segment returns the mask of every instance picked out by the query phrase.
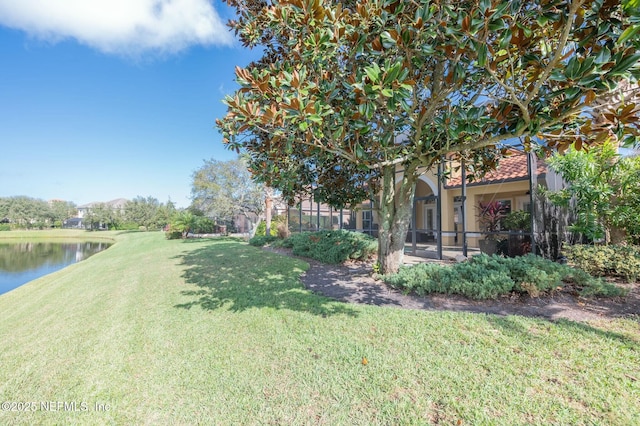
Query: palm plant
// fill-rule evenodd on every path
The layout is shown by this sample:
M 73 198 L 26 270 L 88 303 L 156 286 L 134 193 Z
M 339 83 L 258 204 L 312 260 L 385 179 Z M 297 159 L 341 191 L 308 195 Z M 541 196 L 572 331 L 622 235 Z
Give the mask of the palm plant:
M 183 211 L 176 214 L 173 219 L 171 224 L 171 228 L 182 233 L 184 239 L 188 234 L 194 227 L 198 218 L 188 211 Z

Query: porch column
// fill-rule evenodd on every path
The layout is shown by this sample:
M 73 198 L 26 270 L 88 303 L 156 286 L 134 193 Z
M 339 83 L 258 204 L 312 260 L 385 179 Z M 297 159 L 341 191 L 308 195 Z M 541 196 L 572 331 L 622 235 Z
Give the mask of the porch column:
M 438 192 L 436 202 L 437 203 L 436 210 L 437 239 L 437 257 L 439 260 L 443 260 L 442 245 L 442 189 L 443 159 L 442 157 L 439 163 L 438 161 L 437 172 L 437 180 Z
M 462 160 L 461 165 L 461 176 L 462 180 L 461 195 L 462 200 L 461 209 L 462 233 L 463 252 L 463 256 L 468 257 L 468 248 L 466 228 L 466 207 L 467 203 L 466 190 L 466 169 L 465 162 L 466 161 Z
M 537 181 L 537 176 L 534 176 L 533 165 L 534 160 L 532 151 L 527 154 L 527 163 L 529 182 L 530 208 L 531 245 L 531 253 L 536 255 L 535 228 L 535 214 L 534 177 Z
M 416 206 L 417 204 L 415 194 L 414 197 L 412 211 L 411 223 L 412 233 L 412 250 L 414 255 L 417 255 L 417 242 L 416 221 Z

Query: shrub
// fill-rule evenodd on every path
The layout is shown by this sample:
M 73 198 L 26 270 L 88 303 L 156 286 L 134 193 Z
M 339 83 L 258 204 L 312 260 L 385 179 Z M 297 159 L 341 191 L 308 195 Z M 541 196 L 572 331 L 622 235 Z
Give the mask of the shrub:
M 175 230 L 171 230 L 166 232 L 165 233 L 166 238 L 171 240 L 174 239 L 181 239 L 182 237 L 182 232 L 180 231 Z
M 197 234 L 208 234 L 216 232 L 216 223 L 211 219 L 207 217 L 201 216 L 196 216 L 195 222 L 191 231 L 192 233 Z
M 350 259 L 363 260 L 372 256 L 377 250 L 377 241 L 372 237 L 362 233 L 343 230 L 334 230 L 330 231 L 308 232 L 297 233 L 292 235 L 283 242 L 282 246 L 292 248 L 295 255 L 312 258 L 322 262 L 335 264 L 344 262 Z
M 474 299 L 480 299 L 495 298 L 500 295 L 508 293 L 514 288 L 514 282 L 510 279 L 509 270 L 502 257 L 482 255 L 480 256 L 474 256 L 470 261 L 457 264 L 455 270 L 460 279 L 454 279 L 451 284 L 451 288 L 452 292 L 465 295 Z
M 11 225 L 7 223 L 0 223 L 0 231 L 10 231 L 11 229 Z
M 252 237 L 249 241 L 249 244 L 253 246 L 260 247 L 271 243 L 277 240 L 278 238 L 274 236 L 266 236 L 262 235 L 264 236 L 256 236 Z
M 278 236 L 279 230 L 281 226 L 286 229 L 285 223 L 287 218 L 283 215 L 278 215 L 273 217 L 271 221 L 270 232 L 271 236 Z M 266 236 L 266 221 L 261 220 L 257 227 L 256 226 L 255 236 Z
M 529 253 L 528 255 L 514 258 L 508 258 L 503 260 L 507 265 L 510 272 L 510 276 L 514 283 L 514 290 L 521 292 L 526 292 L 532 295 L 549 290 L 563 285 L 562 279 L 566 276 L 566 268 L 559 264 Z
M 523 210 L 519 210 L 517 211 L 513 211 L 505 215 L 503 220 L 503 224 L 506 229 L 514 231 L 521 230 L 526 231 L 530 231 L 531 227 L 531 217 L 530 212 Z
M 289 237 L 290 236 L 290 232 L 285 223 L 281 223 L 277 225 L 277 234 L 278 238 L 285 239 Z
M 594 276 L 620 277 L 630 282 L 636 282 L 640 276 L 640 246 L 628 245 L 613 245 L 603 246 L 581 245 L 573 245 L 565 248 L 569 261 L 575 266 Z
M 581 296 L 586 297 L 596 296 L 611 297 L 625 296 L 629 291 L 610 283 L 608 283 L 600 279 L 601 280 L 590 280 L 588 284 L 582 287 L 579 292 Z
M 510 292 L 527 293 L 534 298 L 569 283 L 573 283 L 583 296 L 619 296 L 624 294 L 625 290 L 594 277 L 581 270 L 558 264 L 532 254 L 515 258 L 505 258 L 483 255 L 474 256 L 469 261 L 449 266 L 432 263 L 425 263 L 407 267 L 401 267 L 398 273 L 384 276 L 384 281 L 394 287 L 422 295 L 432 293 L 459 294 L 474 299 L 483 299 L 494 298 Z
M 420 295 L 432 293 L 459 294 L 475 299 L 495 298 L 500 295 L 510 292 L 513 288 L 514 284 L 509 275 L 509 271 L 505 264 L 501 262 L 501 257 L 483 255 L 472 257 L 469 261 L 449 266 L 432 263 L 423 263 L 408 267 L 401 267 L 398 273 L 384 276 L 383 279 L 393 287 L 402 288 L 409 292 L 414 291 Z

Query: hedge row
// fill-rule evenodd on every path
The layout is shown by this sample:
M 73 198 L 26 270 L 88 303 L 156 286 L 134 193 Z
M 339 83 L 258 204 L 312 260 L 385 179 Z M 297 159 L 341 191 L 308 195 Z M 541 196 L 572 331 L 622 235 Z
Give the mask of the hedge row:
M 563 287 L 567 284 L 573 284 L 582 295 L 619 296 L 625 294 L 625 290 L 614 285 L 605 282 L 601 279 L 593 277 L 586 272 L 553 262 L 531 254 L 514 258 L 506 258 L 481 254 L 466 261 L 449 266 L 433 263 L 424 263 L 407 267 L 401 267 L 398 273 L 383 276 L 384 281 L 394 287 L 422 295 L 431 293 L 458 294 L 474 299 L 492 299 L 512 292 L 525 293 L 535 297 Z
M 574 245 L 565 248 L 569 261 L 575 266 L 585 271 L 594 276 L 601 276 L 619 277 L 631 282 L 637 281 L 640 276 L 640 247 L 632 245 L 611 245 L 605 246 L 583 245 Z
M 377 241 L 369 235 L 357 232 L 342 230 L 332 230 L 330 231 L 308 232 L 296 233 L 283 240 L 279 240 L 272 236 L 258 236 L 251 239 L 249 243 L 255 246 L 263 246 L 267 244 L 275 244 L 292 249 L 294 255 L 312 258 L 325 263 L 335 264 L 342 263 L 350 259 L 363 260 L 370 258 L 377 250 Z

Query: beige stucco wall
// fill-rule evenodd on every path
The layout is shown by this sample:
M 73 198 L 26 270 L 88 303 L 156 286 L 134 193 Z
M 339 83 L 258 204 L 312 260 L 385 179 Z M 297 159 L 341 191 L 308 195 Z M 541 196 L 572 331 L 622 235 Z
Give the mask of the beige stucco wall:
M 485 203 L 492 201 L 511 201 L 511 211 L 521 210 L 523 203 L 529 202 L 529 184 L 527 180 L 467 187 L 467 199 L 465 215 L 465 224 L 467 232 L 476 233 L 481 231 L 479 226 L 477 217 L 478 211 L 477 205 L 481 202 Z M 461 188 L 456 188 L 443 191 L 443 232 L 453 231 L 455 227 L 454 220 L 454 206 L 459 203 L 454 203 L 454 198 L 461 196 Z M 478 247 L 478 240 L 482 237 L 478 234 L 468 234 L 468 243 L 470 247 Z M 453 245 L 453 237 L 443 237 L 443 243 L 446 245 Z M 460 224 L 458 231 L 462 229 Z M 463 244 L 459 240 L 458 245 Z

